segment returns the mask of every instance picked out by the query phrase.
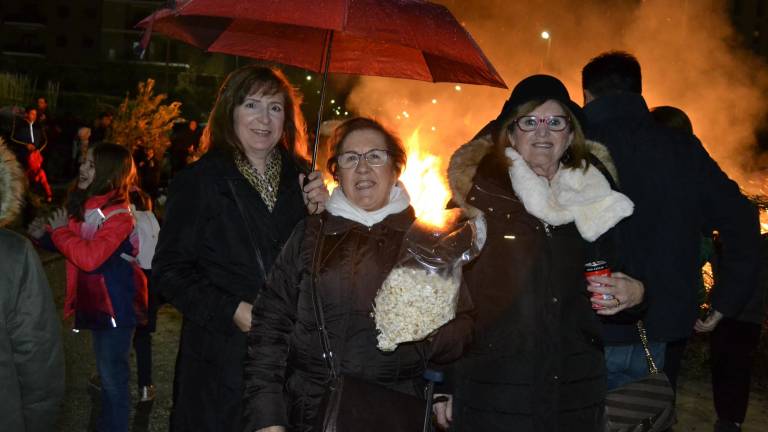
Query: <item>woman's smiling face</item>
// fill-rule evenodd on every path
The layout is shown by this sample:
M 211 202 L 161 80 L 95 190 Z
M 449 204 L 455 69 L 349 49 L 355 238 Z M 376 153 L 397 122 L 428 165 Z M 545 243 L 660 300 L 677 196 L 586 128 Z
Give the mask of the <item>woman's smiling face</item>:
M 263 159 L 272 151 L 282 137 L 285 119 L 285 96 L 279 92 L 273 95 L 267 95 L 258 91 L 244 98 L 243 103 L 236 107 L 233 116 L 235 133 L 240 141 L 247 156 Z
M 355 168 L 339 168 L 337 175 L 344 194 L 355 206 L 367 211 L 374 211 L 382 208 L 388 203 L 391 190 L 397 180 L 391 159 L 387 159 L 382 166 L 370 166 L 365 157 L 361 156 Z M 363 155 L 374 149 L 387 151 L 387 144 L 384 135 L 378 131 L 371 129 L 360 129 L 352 132 L 344 138 L 340 154 L 342 155 L 347 152 L 353 152 L 359 155 Z
M 551 131 L 546 121 L 540 121 L 534 130 L 526 132 L 521 130 L 517 124 L 513 122 L 507 131 L 509 141 L 514 149 L 519 153 L 533 171 L 540 176 L 551 179 L 559 169 L 560 159 L 570 144 L 573 138 L 573 131 L 570 125 L 561 131 Z M 555 116 L 567 116 L 567 114 L 559 103 L 553 100 L 548 100 L 530 112 L 521 117 L 535 117 L 539 119 Z

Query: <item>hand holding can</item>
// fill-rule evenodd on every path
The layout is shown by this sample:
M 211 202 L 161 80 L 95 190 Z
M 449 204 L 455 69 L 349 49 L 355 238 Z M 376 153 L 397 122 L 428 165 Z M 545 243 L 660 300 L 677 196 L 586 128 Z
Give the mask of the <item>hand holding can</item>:
M 595 284 L 601 287 L 601 284 L 590 282 L 588 278 L 595 276 L 611 277 L 611 270 L 606 261 L 599 260 L 597 261 L 593 261 L 585 264 L 585 270 L 584 274 L 588 284 Z M 603 300 L 610 300 L 614 299 L 614 296 L 609 294 L 593 293 L 591 297 Z M 605 307 L 598 304 L 592 303 L 592 308 L 596 310 L 602 309 Z

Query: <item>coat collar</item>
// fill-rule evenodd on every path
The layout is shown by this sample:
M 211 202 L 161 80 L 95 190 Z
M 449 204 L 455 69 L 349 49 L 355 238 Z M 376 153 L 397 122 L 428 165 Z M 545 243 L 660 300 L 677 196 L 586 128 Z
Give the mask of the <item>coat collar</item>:
M 234 179 L 243 178 L 236 166 L 234 157 L 230 151 L 218 149 L 212 149 L 202 157 L 198 163 L 202 163 L 211 166 L 213 176 L 225 179 Z M 282 166 L 281 169 L 281 180 L 286 175 L 290 175 L 297 178 L 298 172 L 308 172 L 306 161 L 299 161 L 281 146 L 277 148 L 280 153 Z
M 634 118 L 642 118 L 650 116 L 648 107 L 644 99 L 640 94 L 632 93 L 619 93 L 600 97 L 587 104 L 584 108 L 584 112 L 590 125 L 599 124 L 613 119 L 629 117 Z
M 380 226 L 403 232 L 409 229 L 415 218 L 414 208 L 410 206 L 402 211 L 388 216 L 380 222 L 370 228 L 373 229 Z M 356 228 L 363 230 L 369 230 L 366 226 L 354 221 L 327 213 L 324 233 L 334 235 L 346 232 Z

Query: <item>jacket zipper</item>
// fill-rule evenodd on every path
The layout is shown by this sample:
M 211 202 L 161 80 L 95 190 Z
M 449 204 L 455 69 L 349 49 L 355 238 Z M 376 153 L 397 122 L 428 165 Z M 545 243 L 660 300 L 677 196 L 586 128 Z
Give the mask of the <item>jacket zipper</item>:
M 480 191 L 491 196 L 508 200 L 515 202 L 519 202 L 519 201 L 515 199 L 508 196 L 503 195 L 490 192 L 480 187 L 481 186 L 474 185 L 475 188 Z

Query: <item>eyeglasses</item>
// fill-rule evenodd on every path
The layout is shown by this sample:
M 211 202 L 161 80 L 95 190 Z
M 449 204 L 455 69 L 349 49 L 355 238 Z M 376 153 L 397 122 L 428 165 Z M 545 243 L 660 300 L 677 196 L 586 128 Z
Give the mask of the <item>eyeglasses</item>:
M 389 155 L 389 151 L 380 149 L 373 149 L 363 154 L 352 152 L 345 152 L 337 156 L 336 160 L 339 167 L 345 169 L 351 169 L 356 167 L 361 159 L 364 158 L 368 165 L 373 167 L 382 166 L 388 161 Z
M 544 117 L 532 116 L 524 116 L 517 118 L 514 122 L 521 131 L 525 132 L 529 132 L 537 130 L 540 124 L 543 122 L 550 131 L 557 132 L 565 130 L 568 126 L 570 122 L 568 116 L 548 116 Z

